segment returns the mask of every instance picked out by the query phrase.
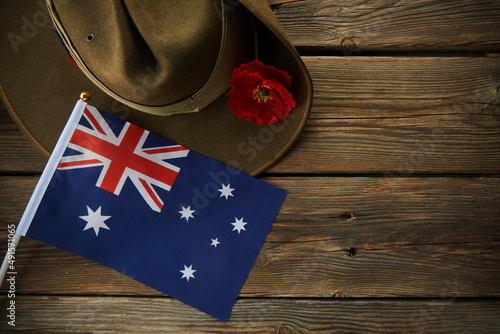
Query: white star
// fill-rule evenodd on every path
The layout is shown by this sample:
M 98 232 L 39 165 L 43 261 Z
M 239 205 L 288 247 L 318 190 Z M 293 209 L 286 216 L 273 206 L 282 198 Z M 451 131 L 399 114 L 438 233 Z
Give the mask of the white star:
M 183 273 L 183 277 L 182 275 L 181 279 L 185 277 L 188 282 L 190 278 L 195 278 L 193 274 L 197 270 L 193 270 L 191 264 L 189 268 L 185 265 L 184 266 L 184 270 L 180 270 L 181 273 Z
M 232 191 L 236 190 L 234 188 L 230 188 L 230 182 L 227 186 L 223 184 L 221 189 L 218 189 L 219 192 L 221 192 L 220 198 L 224 196 L 226 199 L 227 200 L 229 196 L 233 197 L 235 196 L 232 193 Z
M 95 229 L 94 230 L 97 237 L 98 235 L 100 227 L 109 230 L 109 227 L 103 222 L 112 217 L 110 216 L 102 216 L 101 213 L 101 207 L 100 207 L 94 212 L 88 205 L 87 207 L 88 215 L 86 216 L 80 216 L 78 217 L 88 222 L 83 230 L 84 231 L 91 228 Z
M 191 210 L 189 205 L 186 209 L 183 205 L 182 208 L 182 210 L 177 212 L 181 214 L 181 218 L 179 219 L 185 218 L 187 222 L 190 219 L 188 218 L 193 218 L 195 217 L 191 214 L 197 210 Z
M 221 243 L 218 241 L 218 238 L 214 239 L 210 239 L 212 240 L 211 246 L 215 246 L 213 247 L 217 248 L 217 245 Z
M 241 231 L 242 230 L 246 231 L 247 230 L 243 227 L 248 223 L 244 222 L 243 221 L 243 217 L 240 219 L 235 218 L 235 222 L 231 224 L 234 226 L 233 231 L 237 230 L 239 235 Z

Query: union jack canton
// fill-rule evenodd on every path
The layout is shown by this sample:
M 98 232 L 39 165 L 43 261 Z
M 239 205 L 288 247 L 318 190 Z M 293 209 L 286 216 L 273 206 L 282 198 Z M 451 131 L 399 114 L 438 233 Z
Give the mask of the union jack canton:
M 98 262 L 223 321 L 227 318 L 264 242 L 286 196 L 286 192 L 227 166 L 79 101 L 66 126 L 37 185 L 18 227 L 18 234 L 31 237 Z
M 85 168 L 95 166 L 103 167 L 95 185 L 114 194 L 119 195 L 127 178 L 131 181 L 151 208 L 159 213 L 163 206 L 163 201 L 151 185 L 155 185 L 169 191 L 179 173 L 179 168 L 165 161 L 173 159 L 187 157 L 189 150 L 179 145 L 169 145 L 161 147 L 144 148 L 144 144 L 150 133 L 146 130 L 127 122 L 117 136 L 96 108 L 87 105 L 82 114 L 90 126 L 89 128 L 79 123 L 67 147 L 82 154 L 64 156 L 58 165 L 59 170 L 78 168 Z

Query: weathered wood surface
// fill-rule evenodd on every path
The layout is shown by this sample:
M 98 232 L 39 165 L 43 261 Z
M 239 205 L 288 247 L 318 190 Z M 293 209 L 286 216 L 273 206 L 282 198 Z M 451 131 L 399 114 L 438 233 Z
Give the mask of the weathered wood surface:
M 500 319 L 497 315 L 500 304 L 498 300 L 458 300 L 454 297 L 439 297 L 431 299 L 409 300 L 364 300 L 342 299 L 308 300 L 271 299 L 262 300 L 239 299 L 226 323 L 216 322 L 206 315 L 169 298 L 132 298 L 101 296 L 97 298 L 88 297 L 40 296 L 19 296 L 18 301 L 23 307 L 19 310 L 16 328 L 23 328 L 26 332 L 71 333 L 107 333 L 111 332 L 126 333 L 151 332 L 166 333 L 354 333 L 452 333 L 465 332 L 490 334 L 496 334 L 500 324 Z M 0 322 L 0 330 L 9 330 L 4 322 Z
M 335 51 L 344 55 L 358 55 L 364 52 L 396 52 L 400 53 L 423 52 L 498 52 L 500 48 L 500 2 L 493 0 L 460 0 L 456 1 L 428 0 L 343 0 L 339 1 L 323 0 L 269 0 L 270 4 L 278 5 L 275 13 L 295 45 L 299 48 L 314 51 Z
M 485 242 L 480 244 L 395 246 L 378 249 L 343 249 L 328 241 L 314 241 L 283 244 L 266 243 L 241 292 L 240 297 L 255 297 L 278 298 L 286 297 L 303 298 L 323 298 L 350 297 L 354 298 L 423 297 L 447 296 L 454 295 L 462 297 L 500 297 L 498 264 L 500 259 L 498 241 Z M 17 255 L 16 267 L 19 273 L 16 277 L 16 288 L 20 294 L 93 295 L 157 295 L 161 294 L 113 270 L 69 253 L 29 239 L 23 239 L 23 244 Z M 7 294 L 8 286 L 1 289 L 3 296 Z
M 500 2 L 496 0 L 340 0 L 269 0 L 283 25 L 302 55 L 314 81 L 314 98 L 310 121 L 293 147 L 262 179 L 290 192 L 227 323 L 220 322 L 108 268 L 31 239 L 22 239 L 16 258 L 16 328 L 7 325 L 8 286 L 0 288 L 0 331 L 52 332 L 297 333 L 410 333 L 498 333 L 500 329 L 500 62 Z M 0 105 L 0 249 L 5 252 L 8 224 L 17 224 L 46 160 L 29 144 Z
M 357 177 L 322 178 L 274 177 L 263 180 L 287 190 L 289 194 L 241 294 L 248 297 L 331 297 L 337 295 L 352 297 L 426 297 L 454 293 L 463 297 L 500 296 L 500 269 L 497 265 L 500 260 L 500 226 L 497 222 L 500 215 L 500 178 L 376 178 Z M 57 294 L 89 294 L 102 293 L 125 294 L 159 294 L 112 270 L 66 252 L 30 239 L 23 240 L 15 262 L 22 275 L 18 275 L 17 284 L 21 293 L 42 294 L 47 291 Z M 0 177 L 0 193 L 4 194 L 0 206 L 0 220 L 4 223 L 0 240 L 7 240 L 6 224 L 17 222 L 38 178 Z M 413 283 L 410 291 L 407 286 L 409 281 Z
M 314 97 L 310 120 L 294 147 L 275 165 L 267 172 L 354 173 L 376 173 L 385 172 L 405 176 L 415 173 L 500 173 L 500 58 L 451 58 L 422 57 L 414 58 L 382 57 L 306 57 L 305 61 L 312 75 L 314 84 Z M 0 152 L 1 171 L 30 171 L 41 172 L 47 159 L 35 151 L 7 117 L 6 112 L 1 112 Z

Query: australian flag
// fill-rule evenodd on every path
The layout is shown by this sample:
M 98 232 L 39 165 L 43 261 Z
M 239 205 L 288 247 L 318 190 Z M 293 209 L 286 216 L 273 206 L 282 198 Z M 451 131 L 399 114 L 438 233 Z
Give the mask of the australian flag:
M 100 263 L 127 275 L 134 279 L 223 321 L 227 318 L 264 242 L 286 196 L 286 192 L 275 187 L 156 135 L 79 101 L 70 118 L 42 175 L 18 228 L 19 234 L 28 236 Z

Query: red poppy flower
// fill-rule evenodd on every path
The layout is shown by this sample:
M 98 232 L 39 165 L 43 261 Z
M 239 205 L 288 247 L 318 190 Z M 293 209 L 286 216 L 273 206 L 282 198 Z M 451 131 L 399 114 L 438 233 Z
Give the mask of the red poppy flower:
M 291 94 L 285 87 L 291 86 L 291 77 L 285 72 L 266 65 L 257 60 L 255 60 L 249 63 L 243 64 L 238 68 L 233 71 L 233 75 L 230 83 L 232 87 L 228 94 L 228 108 L 233 111 L 236 116 L 253 122 L 259 124 L 271 124 L 287 117 L 292 109 L 295 108 L 295 102 Z

